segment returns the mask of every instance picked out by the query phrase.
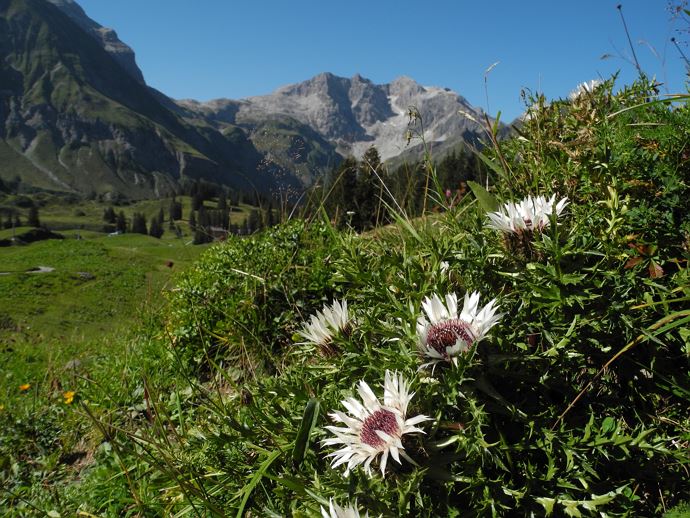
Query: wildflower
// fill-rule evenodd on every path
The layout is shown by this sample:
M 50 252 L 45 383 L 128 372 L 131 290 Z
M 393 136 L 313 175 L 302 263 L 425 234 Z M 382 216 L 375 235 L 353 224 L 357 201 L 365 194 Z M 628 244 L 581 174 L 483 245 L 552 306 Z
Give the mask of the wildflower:
M 63 393 L 64 403 L 67 404 L 71 404 L 73 401 L 76 394 L 74 391 L 67 391 Z
M 549 219 L 554 209 L 555 195 L 547 200 L 544 196 L 528 197 L 517 203 L 509 202 L 504 204 L 501 210 L 487 214 L 490 220 L 487 226 L 506 233 L 520 234 L 540 231 L 549 226 Z M 559 216 L 568 203 L 567 198 L 562 198 L 555 206 L 557 216 Z
M 31 388 L 31 384 L 27 383 L 25 384 L 23 384 L 19 385 L 19 390 L 23 392 L 27 391 Z
M 603 84 L 601 80 L 595 79 L 590 81 L 581 83 L 577 86 L 575 90 L 571 91 L 568 97 L 572 102 L 580 98 L 586 94 L 590 94 L 598 87 Z
M 329 509 L 327 510 L 321 507 L 322 518 L 360 518 L 359 510 L 355 507 L 350 505 L 342 507 L 334 503 L 332 498 L 329 501 Z M 365 516 L 365 518 L 368 517 L 368 512 Z
M 328 455 L 333 457 L 332 468 L 343 464 L 348 465 L 344 475 L 348 475 L 351 469 L 362 464 L 366 473 L 371 477 L 371 463 L 381 453 L 380 470 L 384 475 L 389 455 L 401 465 L 400 456 L 414 464 L 413 460 L 405 453 L 401 439 L 404 434 L 425 433 L 414 425 L 431 419 L 423 414 L 407 419 L 407 408 L 414 394 L 408 392 L 408 386 L 402 375 L 386 371 L 384 385 L 384 400 L 382 405 L 365 381 L 359 381 L 358 391 L 362 403 L 353 397 L 342 401 L 350 416 L 339 410 L 329 414 L 334 421 L 344 424 L 346 427 L 327 426 L 326 429 L 335 434 L 335 438 L 323 440 L 322 445 L 344 445 L 341 449 Z
M 456 294 L 448 294 L 445 298 L 445 305 L 439 296 L 435 294 L 431 297 L 426 297 L 422 304 L 426 317 L 422 316 L 417 319 L 417 331 L 419 348 L 423 355 L 431 360 L 430 364 L 436 364 L 442 361 L 448 361 L 457 366 L 458 357 L 470 350 L 473 345 L 483 339 L 491 328 L 498 322 L 503 314 L 496 314 L 496 299 L 492 300 L 479 311 L 478 304 L 480 296 L 478 292 L 465 295 L 462 311 L 458 314 L 458 303 Z
M 317 311 L 316 315 L 311 315 L 310 320 L 298 334 L 307 340 L 307 343 L 312 343 L 316 345 L 326 352 L 333 352 L 330 346 L 334 336 L 338 332 L 346 334 L 350 332 L 350 320 L 346 300 L 340 301 L 334 300 L 331 306 L 325 305 L 321 311 Z

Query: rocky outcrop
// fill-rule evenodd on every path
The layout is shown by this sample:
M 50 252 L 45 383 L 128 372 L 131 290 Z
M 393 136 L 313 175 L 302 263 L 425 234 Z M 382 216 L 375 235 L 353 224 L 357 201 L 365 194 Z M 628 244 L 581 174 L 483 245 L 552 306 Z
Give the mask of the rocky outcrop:
M 47 0 L 66 14 L 86 32 L 94 38 L 101 46 L 108 53 L 135 79 L 140 83 L 145 84 L 143 75 L 136 63 L 135 54 L 133 50 L 119 39 L 114 29 L 104 27 L 88 17 L 83 9 L 73 0 Z
M 466 142 L 478 144 L 484 135 L 484 117 L 483 112 L 469 104 L 465 98 L 447 88 L 425 87 L 407 77 L 401 77 L 388 84 L 375 84 L 359 75 L 349 78 L 339 77 L 329 73 L 322 73 L 306 81 L 283 87 L 268 95 L 247 98 L 240 101 L 225 99 L 219 99 L 203 103 L 195 101 L 179 101 L 181 107 L 209 119 L 252 128 L 271 118 L 287 117 L 313 129 L 342 155 L 361 157 L 370 146 L 376 146 L 384 161 L 410 151 L 405 135 L 408 128 L 410 108 L 414 108 L 422 117 L 426 142 L 430 145 L 444 146 Z

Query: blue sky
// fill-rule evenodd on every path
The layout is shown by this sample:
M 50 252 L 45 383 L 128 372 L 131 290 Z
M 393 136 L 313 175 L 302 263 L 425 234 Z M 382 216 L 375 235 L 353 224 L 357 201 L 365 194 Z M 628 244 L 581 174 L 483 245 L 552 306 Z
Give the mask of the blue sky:
M 357 73 L 377 83 L 385 83 L 406 74 L 424 85 L 448 87 L 466 97 L 472 104 L 487 108 L 484 86 L 484 72 L 492 63 L 500 62 L 488 76 L 489 109 L 492 114 L 501 109 L 503 120 L 510 120 L 524 110 L 519 94 L 523 88 L 541 91 L 549 98 L 565 96 L 580 82 L 620 72 L 619 85 L 633 81 L 636 73 L 616 1 L 602 0 L 500 0 L 492 2 L 460 0 L 395 1 L 389 0 L 349 0 L 345 3 L 326 0 L 197 0 L 77 0 L 91 18 L 117 31 L 121 39 L 135 50 L 138 63 L 148 83 L 172 97 L 205 100 L 221 97 L 238 98 L 269 93 L 281 85 L 303 81 L 323 71 L 349 77 Z M 681 24 L 671 22 L 666 0 L 638 0 L 621 2 L 637 55 L 644 70 L 666 84 L 667 92 L 678 93 L 685 89 L 685 67 L 670 39 Z

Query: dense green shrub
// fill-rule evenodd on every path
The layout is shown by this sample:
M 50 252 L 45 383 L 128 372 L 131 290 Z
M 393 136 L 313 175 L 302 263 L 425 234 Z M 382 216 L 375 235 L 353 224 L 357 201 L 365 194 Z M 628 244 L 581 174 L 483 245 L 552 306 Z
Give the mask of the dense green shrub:
M 245 238 L 230 237 L 228 241 L 210 248 L 195 265 L 182 276 L 170 296 L 170 315 L 167 330 L 177 352 L 185 365 L 207 367 L 218 360 L 229 367 L 243 368 L 234 373 L 242 378 L 248 372 L 268 370 L 273 372 L 298 323 L 309 313 L 335 294 L 330 282 L 334 271 L 333 264 L 339 253 L 334 233 L 325 224 L 294 221 Z
M 397 224 L 362 235 L 298 221 L 212 248 L 172 291 L 164 336 L 185 377 L 160 381 L 160 392 L 150 392 L 150 422 L 129 432 L 130 441 L 119 442 L 133 472 L 151 473 L 146 490 L 156 505 L 138 503 L 141 513 L 157 515 L 317 516 L 332 498 L 341 505 L 352 504 L 372 516 L 420 516 L 559 515 L 655 516 L 687 499 L 690 432 L 690 286 L 688 274 L 688 140 L 690 124 L 688 105 L 653 102 L 653 87 L 643 81 L 614 94 L 612 80 L 574 99 L 547 104 L 540 98 L 515 137 L 484 158 L 495 174 L 489 193 L 474 183 L 474 193 L 446 211 L 410 221 L 392 213 Z M 401 445 L 414 462 L 389 460 L 382 476 L 377 455 L 371 476 L 358 464 L 346 478 L 343 466 L 333 467 L 333 418 L 334 411 L 353 413 L 362 380 L 380 400 L 385 371 L 401 373 L 414 392 L 405 416 L 429 416 L 417 424 L 424 432 L 404 434 Z M 419 328 L 426 297 L 481 292 L 480 307 L 495 298 L 503 315 L 494 327 L 455 360 L 431 365 L 419 354 Z M 559 217 L 554 211 L 542 230 L 525 233 L 517 242 L 488 227 L 487 210 L 528 195 L 567 196 L 570 203 Z M 326 341 L 305 339 L 305 322 L 334 298 L 348 300 L 350 321 Z M 391 425 L 382 411 L 378 430 Z

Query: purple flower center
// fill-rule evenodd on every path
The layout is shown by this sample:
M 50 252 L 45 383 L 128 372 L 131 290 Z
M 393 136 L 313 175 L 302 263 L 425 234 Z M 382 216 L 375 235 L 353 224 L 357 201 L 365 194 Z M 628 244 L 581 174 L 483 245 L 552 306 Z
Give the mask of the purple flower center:
M 533 225 L 532 220 L 528 217 L 524 217 L 526 218 L 523 218 L 526 229 L 527 230 L 531 230 L 533 229 Z
M 469 346 L 476 340 L 470 324 L 459 319 L 453 319 L 433 325 L 427 335 L 427 345 L 431 347 L 444 357 L 448 357 L 447 348 L 454 347 L 459 339 Z
M 400 429 L 395 414 L 389 410 L 383 409 L 379 409 L 364 420 L 360 434 L 360 438 L 363 443 L 375 448 L 384 445 L 384 440 L 375 431 L 380 431 L 392 436 L 399 435 Z

